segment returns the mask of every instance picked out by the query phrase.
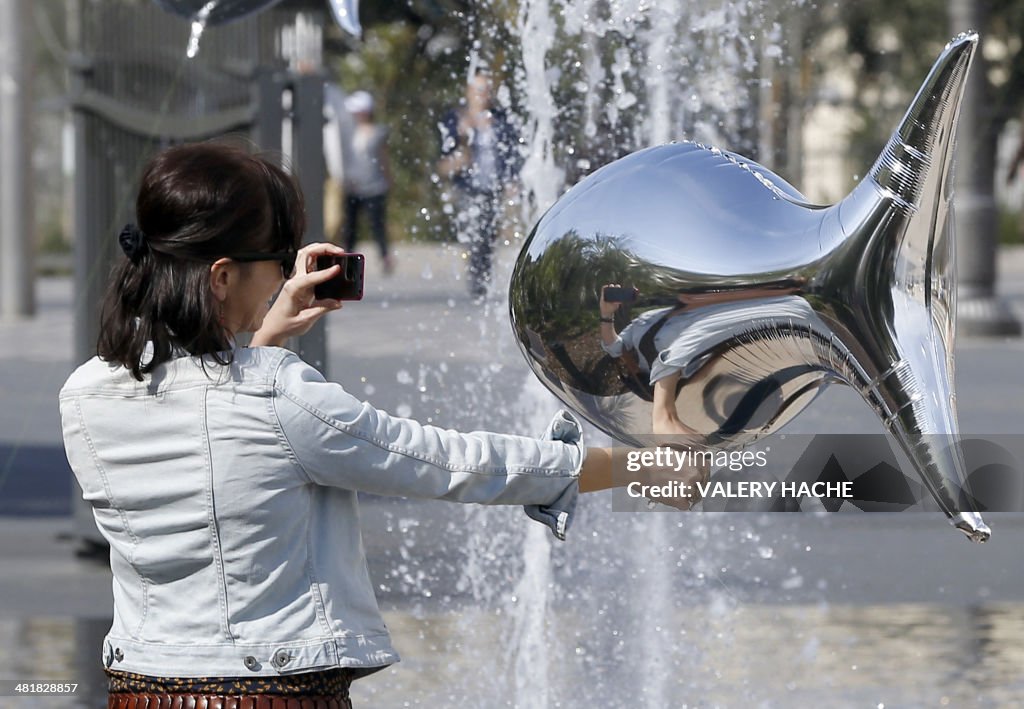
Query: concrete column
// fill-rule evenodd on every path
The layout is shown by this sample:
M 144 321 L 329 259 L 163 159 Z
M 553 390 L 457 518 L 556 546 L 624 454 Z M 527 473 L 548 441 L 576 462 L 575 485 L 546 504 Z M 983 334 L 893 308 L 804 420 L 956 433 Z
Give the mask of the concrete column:
M 32 316 L 35 310 L 34 285 L 34 235 L 31 109 L 32 105 L 32 38 L 34 33 L 29 24 L 30 0 L 4 0 L 0 5 L 0 314 L 5 319 Z
M 304 195 L 307 224 L 306 243 L 324 240 L 323 201 L 325 170 L 323 151 L 323 107 L 324 77 L 320 72 L 296 75 L 293 82 L 292 142 L 294 166 Z M 327 359 L 325 322 L 322 318 L 308 333 L 299 338 L 299 356 L 327 377 Z
M 1021 327 L 1006 302 L 996 295 L 998 234 L 998 214 L 994 191 L 996 141 L 984 51 L 978 51 L 975 56 L 961 110 L 954 167 L 955 173 L 954 201 L 958 280 L 957 326 L 960 334 L 997 336 L 1021 334 Z M 954 34 L 969 30 L 978 30 L 983 44 L 988 23 L 988 0 L 949 0 L 949 11 Z

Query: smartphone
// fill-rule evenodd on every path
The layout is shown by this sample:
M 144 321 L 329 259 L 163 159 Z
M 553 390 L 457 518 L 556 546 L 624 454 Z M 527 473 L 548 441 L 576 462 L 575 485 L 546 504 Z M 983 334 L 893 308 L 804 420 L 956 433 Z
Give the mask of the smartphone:
M 604 301 L 611 303 L 630 303 L 635 301 L 637 297 L 637 292 L 635 288 L 629 287 L 608 287 L 604 289 Z
M 363 295 L 365 262 L 364 255 L 356 253 L 351 253 L 338 256 L 329 255 L 317 257 L 317 270 L 324 270 L 338 263 L 341 267 L 339 274 L 328 281 L 315 286 L 314 294 L 317 299 L 329 299 L 353 301 L 362 299 Z

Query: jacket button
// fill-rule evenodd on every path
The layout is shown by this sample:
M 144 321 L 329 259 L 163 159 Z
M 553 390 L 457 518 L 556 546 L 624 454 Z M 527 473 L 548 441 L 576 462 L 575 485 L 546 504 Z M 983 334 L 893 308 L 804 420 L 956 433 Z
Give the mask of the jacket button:
M 243 661 L 246 668 L 252 671 L 256 671 L 259 667 L 259 663 L 254 656 L 246 656 Z
M 124 656 L 123 652 L 120 648 L 116 648 L 114 652 L 114 659 L 119 662 L 123 660 Z
M 272 664 L 277 668 L 281 668 L 288 664 L 292 658 L 288 651 L 283 649 L 276 652 L 275 653 L 272 660 Z

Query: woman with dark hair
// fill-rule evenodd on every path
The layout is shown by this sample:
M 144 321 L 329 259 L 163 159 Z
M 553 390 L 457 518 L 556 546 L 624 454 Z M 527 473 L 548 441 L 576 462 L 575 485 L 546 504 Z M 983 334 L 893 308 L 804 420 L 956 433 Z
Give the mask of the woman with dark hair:
M 138 225 L 126 227 L 118 237 L 126 258 L 115 269 L 103 315 L 97 356 L 73 372 L 59 395 L 67 456 L 101 533 L 110 544 L 115 619 L 101 651 L 110 686 L 109 707 L 168 706 L 279 707 L 347 707 L 349 682 L 398 661 L 373 595 L 359 530 L 356 491 L 489 504 L 516 504 L 564 539 L 578 492 L 611 487 L 610 450 L 582 447 L 579 424 L 564 412 L 554 419 L 544 440 L 482 432 L 464 434 L 394 417 L 361 402 L 281 346 L 341 303 L 315 300 L 312 289 L 335 271 L 313 271 L 317 255 L 342 253 L 330 243 L 299 247 L 304 226 L 301 196 L 292 178 L 268 160 L 222 144 L 173 147 L 157 156 L 144 171 L 137 203 Z M 238 335 L 252 331 L 251 347 L 238 347 Z

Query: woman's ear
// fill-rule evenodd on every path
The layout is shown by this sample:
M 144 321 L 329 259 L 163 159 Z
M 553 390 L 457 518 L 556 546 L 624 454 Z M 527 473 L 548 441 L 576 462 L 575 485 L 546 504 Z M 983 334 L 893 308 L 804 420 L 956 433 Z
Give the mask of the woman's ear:
M 228 258 L 222 258 L 214 262 L 210 267 L 210 284 L 211 290 L 218 301 L 222 303 L 226 301 L 230 289 L 233 283 L 235 273 L 234 268 L 234 262 Z

